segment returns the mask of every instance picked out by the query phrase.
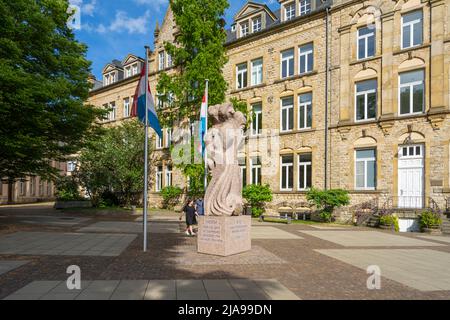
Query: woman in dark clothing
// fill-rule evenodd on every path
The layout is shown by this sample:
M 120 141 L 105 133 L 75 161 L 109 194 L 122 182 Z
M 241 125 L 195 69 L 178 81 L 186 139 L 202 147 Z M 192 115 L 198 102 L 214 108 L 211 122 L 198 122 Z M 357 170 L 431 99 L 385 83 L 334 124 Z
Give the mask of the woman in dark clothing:
M 196 224 L 196 213 L 194 203 L 191 199 L 183 209 L 185 213 L 186 219 L 186 232 L 185 230 L 186 235 L 196 235 L 193 231 L 193 227 L 192 226 Z

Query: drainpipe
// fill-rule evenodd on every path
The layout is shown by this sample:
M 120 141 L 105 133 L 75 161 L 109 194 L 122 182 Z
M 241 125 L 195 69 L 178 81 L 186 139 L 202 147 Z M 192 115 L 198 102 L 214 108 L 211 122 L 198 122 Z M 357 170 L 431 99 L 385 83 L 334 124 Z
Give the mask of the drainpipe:
M 329 20 L 330 8 L 329 5 L 326 9 L 326 60 L 325 87 L 325 133 L 325 149 L 324 182 L 324 189 L 327 190 L 328 188 L 328 110 L 329 94 L 328 90 L 329 85 L 328 83 L 330 78 L 329 74 L 330 70 L 329 61 Z

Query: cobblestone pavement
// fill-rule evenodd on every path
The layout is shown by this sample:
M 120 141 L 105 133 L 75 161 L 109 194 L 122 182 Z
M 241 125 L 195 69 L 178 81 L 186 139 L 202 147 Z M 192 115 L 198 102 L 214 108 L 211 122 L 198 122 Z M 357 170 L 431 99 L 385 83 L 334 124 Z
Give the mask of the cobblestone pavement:
M 265 238 L 263 230 L 258 230 L 262 237 L 252 240 L 253 252 L 224 258 L 201 255 L 195 252 L 196 238 L 186 236 L 182 233 L 149 233 L 149 247 L 146 253 L 142 252 L 142 234 L 131 234 L 135 238 L 117 257 L 96 255 L 88 256 L 47 255 L 43 253 L 0 253 L 0 262 L 11 261 L 21 261 L 25 264 L 16 264 L 13 269 L 0 275 L 0 299 L 6 298 L 20 289 L 37 281 L 56 281 L 60 287 L 67 278 L 67 266 L 74 265 L 80 266 L 82 279 L 86 281 L 112 281 L 139 280 L 143 283 L 153 280 L 223 280 L 238 279 L 275 281 L 301 299 L 450 299 L 450 290 L 438 282 L 433 268 L 446 271 L 450 268 L 447 257 L 450 253 L 450 243 L 447 238 L 425 238 L 418 234 L 394 234 L 390 232 L 350 227 L 343 230 L 338 228 L 321 229 L 299 224 L 272 224 L 265 230 L 269 233 Z M 66 233 L 79 233 L 80 226 L 25 224 L 17 220 L 0 219 L 0 239 L 6 235 L 17 236 L 18 231 L 54 233 L 58 237 Z M 365 264 L 379 262 L 382 269 L 387 267 L 387 273 L 381 277 L 381 288 L 377 290 L 368 290 L 367 285 L 368 276 Z M 136 215 L 127 217 L 93 217 L 82 226 L 89 226 L 100 221 L 136 221 Z M 416 276 L 415 272 L 420 272 L 421 284 L 434 283 L 435 288 L 416 287 L 401 280 Z M 343 238 L 358 241 L 370 230 L 371 236 L 356 247 L 340 242 Z M 408 264 L 392 263 L 398 259 L 389 259 L 389 255 L 396 257 L 396 251 L 408 257 Z M 155 223 L 174 222 L 177 214 L 165 216 L 160 215 Z M 373 260 L 371 250 L 382 250 L 384 254 Z M 282 231 L 283 238 L 273 236 L 273 228 Z M 448 283 L 448 276 L 443 272 L 442 283 Z M 397 245 L 385 240 L 400 239 Z M 429 263 L 423 263 L 417 259 L 434 260 Z M 268 225 L 255 223 L 255 228 Z M 46 212 L 39 210 L 39 215 L 46 216 Z M 414 250 L 414 254 L 408 255 L 408 250 Z M 60 298 L 74 298 L 69 295 Z M 384 239 L 374 244 L 377 239 Z M 283 236 L 291 234 L 292 238 Z M 184 229 L 181 222 L 179 228 Z M 30 215 L 35 213 L 23 212 Z

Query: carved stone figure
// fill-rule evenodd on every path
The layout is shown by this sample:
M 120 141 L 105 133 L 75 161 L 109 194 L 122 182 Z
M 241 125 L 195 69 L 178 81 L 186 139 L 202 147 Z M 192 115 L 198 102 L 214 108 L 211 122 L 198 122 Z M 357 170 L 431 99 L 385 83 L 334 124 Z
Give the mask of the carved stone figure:
M 207 160 L 208 169 L 212 176 L 212 179 L 206 191 L 205 200 L 205 215 L 220 216 L 230 216 L 241 215 L 243 207 L 242 195 L 242 186 L 240 174 L 240 170 L 237 157 L 238 150 L 244 139 L 243 128 L 246 122 L 245 116 L 240 112 L 236 112 L 231 104 L 227 103 L 222 105 L 217 105 L 210 107 L 208 113 L 213 122 L 213 127 L 208 132 L 205 138 L 208 161 Z

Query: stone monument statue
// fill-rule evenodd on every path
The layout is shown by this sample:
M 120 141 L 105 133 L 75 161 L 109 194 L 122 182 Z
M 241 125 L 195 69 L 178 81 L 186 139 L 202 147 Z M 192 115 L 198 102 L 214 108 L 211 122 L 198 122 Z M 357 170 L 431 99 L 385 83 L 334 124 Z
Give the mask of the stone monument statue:
M 243 211 L 242 190 L 242 181 L 237 157 L 237 153 L 244 141 L 243 128 L 246 122 L 245 116 L 240 112 L 236 112 L 231 104 L 210 106 L 208 114 L 214 125 L 208 131 L 205 140 L 206 144 L 208 169 L 212 177 L 205 194 L 205 215 L 199 218 L 198 252 L 225 256 L 250 250 L 251 246 L 250 234 L 251 222 L 251 216 L 241 216 Z

